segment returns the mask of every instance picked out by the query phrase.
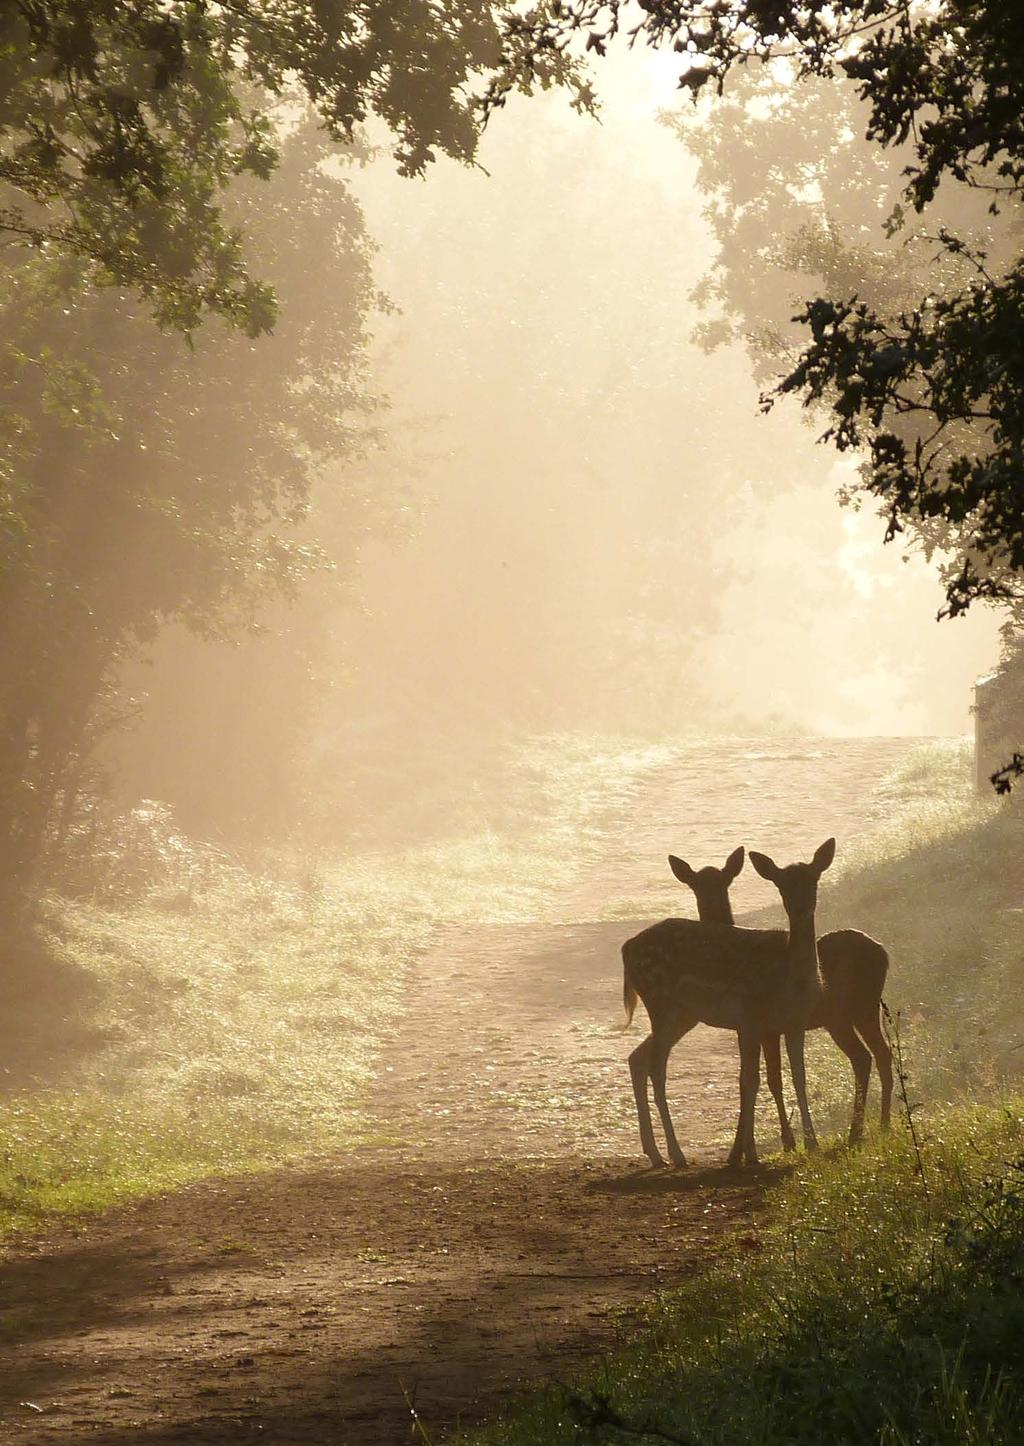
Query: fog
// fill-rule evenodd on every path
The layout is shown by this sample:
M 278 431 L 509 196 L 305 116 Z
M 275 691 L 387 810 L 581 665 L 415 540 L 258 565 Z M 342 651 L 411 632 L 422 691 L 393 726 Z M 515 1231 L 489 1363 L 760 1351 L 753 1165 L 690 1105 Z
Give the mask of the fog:
M 402 545 L 370 544 L 358 571 L 363 613 L 345 640 L 356 676 L 344 702 L 356 717 L 368 710 L 386 726 L 408 713 L 418 726 L 598 727 L 671 736 L 693 728 L 880 734 L 961 733 L 967 726 L 972 680 L 995 656 L 996 619 L 979 611 L 955 623 L 934 621 L 943 596 L 930 565 L 882 543 L 883 520 L 840 508 L 835 497 L 851 466 L 814 440 L 824 424 L 787 405 L 761 417 L 746 355 L 734 347 L 707 356 L 689 338 L 699 314 L 689 295 L 713 254 L 689 155 L 657 118 L 660 108 L 679 105 L 670 66 L 640 56 L 620 58 L 602 79 L 603 124 L 576 116 L 559 96 L 516 103 L 493 119 L 474 172 L 439 161 L 422 183 L 403 182 L 382 162 L 362 172 L 355 183 L 379 247 L 378 278 L 399 311 L 377 321 L 375 364 L 394 411 L 388 428 L 423 503 Z
M 855 481 L 857 462 L 817 443 L 826 419 L 786 403 L 763 415 L 747 350 L 733 343 L 708 353 L 692 338 L 695 325 L 716 315 L 698 308 L 692 293 L 717 254 L 694 161 L 664 114 L 694 119 L 664 58 L 623 54 L 601 69 L 601 121 L 575 114 L 562 95 L 519 98 L 493 117 L 473 170 L 439 158 L 420 181 L 398 177 L 389 154 L 326 163 L 339 188 L 361 206 L 380 306 L 367 317 L 366 388 L 382 400 L 360 449 L 322 472 L 301 533 L 334 567 L 304 582 L 295 602 L 262 612 L 262 635 L 217 644 L 165 627 L 127 679 L 141 703 L 131 731 L 116 735 L 113 775 L 118 799 L 167 798 L 195 832 L 278 833 L 318 820 L 339 841 L 397 805 L 399 830 L 475 792 L 506 788 L 497 758 L 519 739 L 558 732 L 667 742 L 696 734 L 957 735 L 969 729 L 972 682 L 995 661 L 999 616 L 979 607 L 955 622 L 935 620 L 944 597 L 935 566 L 911 548 L 883 544 L 884 519 L 839 505 L 837 491 Z M 316 262 L 301 249 L 280 280 L 285 335 L 292 292 L 315 315 Z M 790 315 L 813 282 L 765 269 L 773 308 Z M 336 246 L 358 246 L 349 201 Z M 272 368 L 277 338 L 259 344 Z M 756 195 L 757 174 L 739 178 Z

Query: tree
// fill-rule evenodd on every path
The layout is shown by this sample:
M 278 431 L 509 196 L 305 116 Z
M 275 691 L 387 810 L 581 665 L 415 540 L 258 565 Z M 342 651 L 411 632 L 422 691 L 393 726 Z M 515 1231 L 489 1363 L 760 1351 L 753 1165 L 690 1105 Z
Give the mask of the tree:
M 851 82 L 809 77 L 798 83 L 789 64 L 747 69 L 730 83 L 727 94 L 662 114 L 662 121 L 697 161 L 697 186 L 704 199 L 703 216 L 716 245 L 713 259 L 693 291 L 705 317 L 695 336 L 709 351 L 729 341 L 745 347 L 757 382 L 766 387 L 797 361 L 802 336 L 793 314 L 810 287 L 833 297 L 855 290 L 879 309 L 894 313 L 938 279 L 930 263 L 933 249 L 911 245 L 905 230 L 886 235 L 885 224 L 900 196 L 906 148 L 882 149 L 863 140 L 866 112 Z M 955 284 L 955 262 L 947 266 L 940 290 Z M 947 206 L 942 221 L 952 224 Z
M 0 588 L 0 854 L 8 871 L 27 870 L 68 825 L 96 742 L 131 706 L 117 685 L 122 667 L 167 623 L 176 620 L 207 636 L 222 636 L 254 626 L 266 599 L 290 595 L 319 562 L 319 551 L 299 532 L 314 481 L 360 447 L 374 406 L 365 382 L 365 316 L 376 300 L 362 216 L 337 168 L 325 166 L 334 148 L 310 121 L 294 123 L 281 144 L 282 168 L 267 186 L 241 178 L 226 199 L 232 217 L 249 230 L 259 262 L 289 302 L 273 337 L 246 345 L 227 324 L 208 324 L 188 350 L 176 336 L 162 334 L 130 296 L 92 285 L 89 269 L 76 261 L 27 256 L 4 279 L 0 308 L 8 348 L 0 391 L 17 442 Z M 374 526 L 386 503 L 337 477 L 354 538 Z
M 870 459 L 866 487 L 888 505 L 891 534 L 918 515 L 974 524 L 980 564 L 969 563 L 948 587 L 949 609 L 955 614 L 977 597 L 1001 596 L 1000 565 L 1024 571 L 1024 490 L 1019 484 L 1024 453 L 1024 344 L 1020 325 L 1024 274 L 1018 259 L 997 276 L 988 271 L 986 255 L 946 230 L 937 239 L 945 253 L 969 262 L 971 282 L 940 301 L 921 296 L 920 305 L 891 322 L 864 301 L 820 298 L 808 303 L 800 318 L 811 331 L 811 344 L 777 390 L 817 403 L 833 389 L 831 439 L 839 449 L 864 447 Z M 848 0 L 826 7 L 796 5 L 782 0 L 752 0 L 741 7 L 654 0 L 628 33 L 653 46 L 669 46 L 684 57 L 680 84 L 697 97 L 710 87 L 721 94 L 736 69 L 788 56 L 799 76 L 847 77 L 867 106 L 865 136 L 883 147 L 912 143 L 903 196 L 916 213 L 929 206 L 944 178 L 990 193 L 993 207 L 1017 200 L 1024 190 L 1024 30 L 1007 24 L 1003 5 L 945 3 L 918 11 L 879 0 Z M 506 21 L 504 62 L 487 99 L 493 109 L 513 83 L 525 84 L 539 57 L 566 54 L 584 33 L 586 48 L 600 54 L 626 24 L 620 0 L 579 0 L 542 7 Z M 934 423 L 929 441 L 908 448 L 887 422 L 910 413 L 927 415 Z M 951 434 L 959 423 L 982 423 L 986 447 L 950 448 Z M 585 82 L 579 99 L 590 100 Z
M 464 162 L 473 158 L 479 120 L 467 77 L 496 54 L 496 10 L 459 0 L 347 5 L 340 0 L 229 0 L 13 0 L 0 15 L 0 234 L 8 245 L 0 296 L 5 338 L 0 360 L 0 617 L 4 677 L 0 687 L 0 853 L 9 869 L 27 868 L 69 824 L 97 738 L 134 706 L 119 687 L 125 662 L 171 620 L 216 637 L 251 626 L 268 596 L 290 594 L 318 562 L 316 548 L 299 540 L 313 480 L 354 449 L 369 404 L 362 372 L 364 315 L 375 302 L 361 217 L 343 185 L 324 170 L 332 142 L 351 142 L 371 115 L 389 126 L 400 171 L 418 175 L 439 150 Z M 338 500 L 357 537 L 387 505 L 337 480 Z M 275 272 L 287 287 L 292 313 L 257 353 L 237 336 L 262 337 L 276 320 Z M 323 130 L 319 141 L 297 120 L 307 105 Z M 270 180 L 283 156 L 291 174 L 284 193 Z M 261 265 L 250 275 L 249 244 Z
M 809 78 L 796 85 L 786 67 L 774 66 L 737 77 L 724 97 L 704 107 L 699 118 L 684 110 L 663 118 L 699 162 L 698 184 L 706 199 L 704 214 L 716 241 L 716 257 L 693 294 L 710 315 L 697 329 L 697 337 L 709 350 L 729 340 L 745 345 L 756 377 L 766 388 L 800 363 L 801 328 L 792 315 L 810 286 L 831 299 L 854 295 L 892 326 L 926 294 L 934 301 L 959 294 L 974 276 L 968 257 L 939 244 L 935 232 L 972 237 L 1003 265 L 1013 262 L 1018 237 L 1005 218 L 989 216 L 980 194 L 964 186 L 947 187 L 930 206 L 923 228 L 884 226 L 902 190 L 906 148 L 884 151 L 863 140 L 864 107 L 850 81 Z M 981 560 L 970 523 L 921 515 L 908 518 L 905 531 L 934 560 L 947 584 Z M 1014 619 L 1020 616 L 1024 583 L 1010 568 L 1000 569 L 1001 604 Z M 887 418 L 908 448 L 929 435 L 917 412 Z M 827 386 L 808 412 L 814 422 L 827 413 L 840 394 Z M 861 501 L 864 490 L 855 483 L 844 490 L 843 501 Z M 972 421 L 970 444 L 982 448 L 985 439 Z
M 962 538 L 957 567 L 946 577 L 947 614 L 956 616 L 976 600 L 1015 601 L 1024 564 L 1024 257 L 1000 255 L 947 227 L 938 228 L 933 249 L 956 283 L 937 295 L 928 281 L 909 302 L 895 309 L 852 293 L 810 298 L 797 316 L 811 338 L 764 403 L 792 394 L 830 414 L 825 439 L 864 458 L 862 487 L 887 513 L 889 539 L 913 528 L 951 529 Z M 539 59 L 603 52 L 615 36 L 672 49 L 681 56 L 680 85 L 696 98 L 708 91 L 722 95 L 748 66 L 788 63 L 798 79 L 848 80 L 863 103 L 862 135 L 882 149 L 907 148 L 901 201 L 888 218 L 892 231 L 932 206 L 940 189 L 956 183 L 983 196 L 994 214 L 1016 207 L 1024 191 L 1024 29 L 994 0 L 949 0 L 920 8 L 878 0 L 840 0 L 829 6 L 801 6 L 786 0 L 750 0 L 742 5 L 649 0 L 638 19 L 618 0 L 560 0 L 506 20 L 503 59 L 486 101 L 493 109 L 513 84 L 527 84 Z M 580 104 L 594 104 L 586 78 L 576 81 Z
M 493 8 L 466 0 L 347 3 L 343 0 L 229 0 L 11 0 L 0 16 L 0 238 L 90 263 L 92 280 L 129 288 L 144 297 L 163 326 L 190 332 L 206 314 L 218 314 L 254 336 L 270 328 L 275 313 L 272 289 L 248 274 L 241 233 L 222 214 L 223 192 L 239 174 L 266 178 L 277 161 L 271 111 L 308 98 L 332 140 L 348 141 L 371 113 L 389 125 L 402 173 L 419 174 L 438 150 L 464 161 L 473 158 L 478 119 L 466 85 L 471 72 L 495 56 L 498 32 Z

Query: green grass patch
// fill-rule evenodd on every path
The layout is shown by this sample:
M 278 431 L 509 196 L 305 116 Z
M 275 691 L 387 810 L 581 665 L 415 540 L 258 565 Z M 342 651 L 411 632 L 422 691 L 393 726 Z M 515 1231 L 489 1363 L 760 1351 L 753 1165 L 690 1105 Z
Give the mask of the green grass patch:
M 361 1127 L 358 1103 L 384 1032 L 399 1006 L 405 971 L 427 932 L 423 918 L 403 921 L 380 908 L 380 883 L 357 871 L 311 895 L 285 880 L 231 870 L 194 898 L 189 912 L 169 911 L 153 898 L 117 911 L 83 901 L 45 899 L 28 936 L 26 965 L 4 1029 L 11 1084 L 0 1100 L 0 1218 L 7 1229 L 20 1227 L 52 1211 L 87 1211 L 216 1171 L 237 1171 L 352 1142 Z
M 919 1155 L 903 1129 L 854 1153 L 842 1149 L 802 1159 L 772 1192 L 760 1224 L 735 1240 L 697 1282 L 650 1307 L 623 1348 L 573 1385 L 541 1392 L 485 1430 L 456 1438 L 468 1446 L 544 1446 L 548 1443 L 666 1441 L 732 1446 L 738 1443 L 889 1443 L 982 1443 L 993 1446 L 1024 1440 L 1024 1158 L 1023 1099 L 997 1109 L 948 1109 L 931 1118 Z

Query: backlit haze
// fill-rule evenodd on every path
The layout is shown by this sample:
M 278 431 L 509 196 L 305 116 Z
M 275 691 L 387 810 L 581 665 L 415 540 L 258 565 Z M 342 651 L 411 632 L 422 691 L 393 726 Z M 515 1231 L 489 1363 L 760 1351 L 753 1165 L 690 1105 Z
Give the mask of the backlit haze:
M 517 100 L 493 118 L 475 172 L 439 161 L 421 182 L 402 181 L 384 160 L 355 178 L 371 233 L 378 239 L 380 284 L 400 310 L 378 321 L 377 367 L 392 404 L 390 462 L 409 468 L 420 499 L 407 542 L 369 545 L 358 576 L 364 610 L 345 649 L 356 670 L 353 697 L 382 720 L 410 707 L 426 726 L 459 713 L 544 727 L 578 725 L 666 732 L 701 726 L 751 732 L 764 717 L 777 727 L 831 733 L 951 733 L 968 727 L 971 683 L 995 657 L 997 619 L 979 609 L 963 620 L 935 622 L 942 595 L 931 566 L 882 543 L 883 521 L 839 507 L 835 494 L 853 465 L 814 441 L 825 425 L 787 404 L 761 417 L 746 357 L 735 347 L 706 356 L 689 338 L 698 313 L 689 295 L 712 255 L 691 157 L 656 117 L 661 108 L 682 108 L 668 58 L 626 54 L 601 69 L 602 124 L 575 115 L 561 95 Z
M 936 622 L 943 595 L 933 567 L 883 540 L 884 520 L 839 505 L 836 492 L 856 479 L 856 461 L 815 442 L 826 423 L 788 402 L 763 416 L 747 353 L 737 345 L 706 354 L 690 337 L 702 315 L 690 295 L 715 254 L 692 155 L 658 115 L 683 108 L 666 58 L 622 53 L 601 67 L 602 122 L 576 115 L 561 94 L 516 99 L 493 117 L 474 170 L 439 159 L 420 181 L 399 178 L 386 148 L 368 165 L 343 167 L 374 239 L 376 280 L 388 303 L 370 317 L 369 388 L 387 402 L 370 417 L 379 442 L 321 479 L 306 529 L 337 567 L 306 586 L 294 608 L 275 607 L 266 636 L 224 647 L 168 628 L 134 682 L 148 710 L 117 746 L 120 796 L 169 799 L 190 828 L 325 825 L 327 838 L 406 837 L 484 801 L 514 807 L 499 760 L 525 739 L 556 734 L 668 744 L 695 735 L 958 735 L 969 729 L 972 682 L 996 660 L 998 617 L 979 608 L 957 621 Z M 788 284 L 766 269 L 766 288 Z

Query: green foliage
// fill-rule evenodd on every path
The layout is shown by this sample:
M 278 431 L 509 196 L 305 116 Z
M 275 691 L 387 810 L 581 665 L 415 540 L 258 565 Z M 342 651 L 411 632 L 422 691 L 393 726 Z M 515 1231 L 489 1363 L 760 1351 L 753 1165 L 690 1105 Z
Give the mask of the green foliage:
M 710 348 L 733 339 L 746 345 L 758 382 L 774 383 L 782 366 L 795 364 L 802 336 L 792 314 L 810 285 L 833 297 L 854 293 L 879 313 L 894 316 L 928 292 L 934 296 L 956 291 L 972 279 L 974 269 L 963 255 L 937 247 L 934 238 L 888 223 L 902 190 L 906 147 L 883 150 L 864 141 L 868 111 L 849 80 L 806 77 L 798 84 L 792 67 L 778 63 L 737 75 L 723 96 L 664 114 L 661 118 L 698 162 L 697 183 L 706 200 L 703 214 L 715 240 L 714 260 L 694 291 L 694 299 L 710 316 L 696 330 L 697 339 Z M 929 226 L 986 234 L 994 246 L 997 238 L 979 198 L 961 186 L 945 192 L 928 211 Z M 1012 254 L 1012 240 L 1002 235 L 998 243 Z
M 544 54 L 569 55 L 578 40 L 601 56 L 619 35 L 680 54 L 680 85 L 696 97 L 707 89 L 722 93 L 730 76 L 754 62 L 765 63 L 781 55 L 794 61 L 799 76 L 842 76 L 854 81 L 870 109 L 866 137 L 885 146 L 913 139 L 915 161 L 908 173 L 907 194 L 916 210 L 926 206 L 944 175 L 986 185 L 991 167 L 1006 190 L 1013 192 L 1024 179 L 1024 136 L 1019 99 L 1024 80 L 1023 39 L 1017 28 L 1010 35 L 1004 7 L 994 2 L 911 12 L 886 0 L 839 0 L 827 7 L 799 5 L 782 0 L 750 0 L 740 8 L 669 0 L 645 6 L 641 19 L 630 14 L 623 0 L 559 0 L 505 20 L 504 60 L 489 93 L 493 104 Z M 929 112 L 928 124 L 917 124 L 921 112 Z
M 1001 648 L 998 666 L 979 694 L 977 701 L 980 752 L 979 766 L 990 767 L 996 762 L 992 752 L 992 742 L 997 744 L 1004 759 L 1010 752 L 1010 746 L 1017 736 L 1018 721 L 1024 711 L 1024 630 L 1020 626 L 1020 620 L 1017 616 L 1001 628 Z M 1014 749 L 1009 760 L 989 776 L 998 796 L 1011 793 L 1013 781 L 1024 771 L 1024 755 Z
M 464 161 L 473 157 L 477 121 L 464 87 L 471 71 L 493 56 L 497 33 L 491 8 L 455 0 L 440 7 L 414 0 L 402 4 L 284 3 L 209 5 L 186 0 L 15 0 L 0 17 L 0 186 L 0 231 L 10 240 L 88 262 L 95 282 L 130 288 L 147 301 L 162 326 L 190 333 L 206 314 L 216 314 L 254 337 L 269 329 L 276 313 L 272 288 L 248 274 L 240 233 L 222 212 L 223 193 L 238 174 L 266 179 L 278 159 L 270 112 L 309 99 L 333 140 L 352 141 L 354 128 L 373 113 L 391 128 L 402 173 L 418 174 L 438 150 Z
M 482 1446 L 634 1440 L 713 1443 L 923 1443 L 1020 1441 L 1024 1388 L 1018 1343 L 1024 1319 L 1024 1165 L 1020 1100 L 1001 1109 L 948 1111 L 933 1117 L 922 1153 L 924 1174 L 902 1130 L 853 1154 L 845 1149 L 801 1160 L 769 1197 L 765 1215 L 753 1233 L 747 1231 L 693 1284 L 653 1305 L 626 1344 L 580 1385 L 552 1390 L 493 1427 L 463 1439 Z
M 977 272 L 973 285 L 947 296 L 926 295 L 917 306 L 893 318 L 856 299 L 811 301 L 797 319 L 808 327 L 812 342 L 778 389 L 778 394 L 798 393 L 808 405 L 828 399 L 834 419 L 824 434 L 841 451 L 853 450 L 866 456 L 863 488 L 882 502 L 888 515 L 888 538 L 903 532 L 909 521 L 937 519 L 959 529 L 971 526 L 971 547 L 947 581 L 947 613 L 955 617 L 977 599 L 1004 601 L 1017 597 L 1024 566 L 1024 490 L 1020 485 L 1024 455 L 1024 347 L 1021 324 L 1024 313 L 1024 262 L 1017 262 L 998 280 L 987 270 L 986 255 L 943 230 L 939 243 L 953 255 L 969 255 Z M 906 435 L 899 423 L 924 418 L 925 428 Z

